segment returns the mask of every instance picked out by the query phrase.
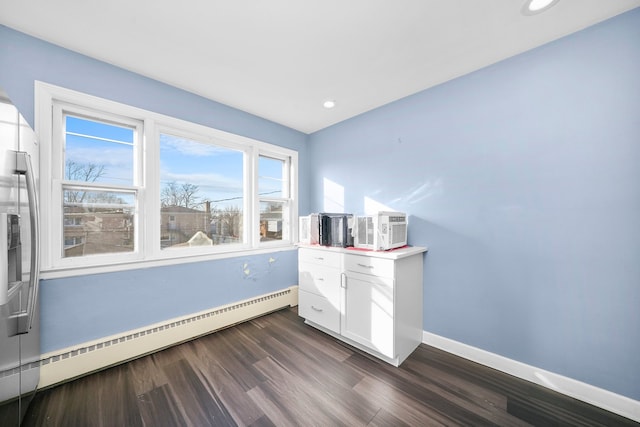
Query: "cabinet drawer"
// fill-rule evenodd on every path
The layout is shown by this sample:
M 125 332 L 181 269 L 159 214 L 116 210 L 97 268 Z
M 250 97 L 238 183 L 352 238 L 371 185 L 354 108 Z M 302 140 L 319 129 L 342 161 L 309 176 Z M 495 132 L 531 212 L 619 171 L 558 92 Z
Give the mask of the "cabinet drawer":
M 308 320 L 335 332 L 340 333 L 340 313 L 338 308 L 331 303 L 328 299 L 303 290 L 299 290 L 298 314 Z
M 340 268 L 341 264 L 341 253 L 329 250 L 315 249 L 304 248 L 300 248 L 298 256 L 299 256 L 299 262 L 304 262 L 317 264 L 326 266 L 331 267 Z
M 367 256 L 346 254 L 344 258 L 345 266 L 345 270 L 351 271 L 359 273 L 383 277 L 394 278 L 394 261 L 392 260 L 378 258 Z
M 299 262 L 299 289 L 319 295 L 327 298 L 338 305 L 339 301 L 339 293 L 341 282 L 341 271 L 337 268 L 332 268 L 305 262 Z

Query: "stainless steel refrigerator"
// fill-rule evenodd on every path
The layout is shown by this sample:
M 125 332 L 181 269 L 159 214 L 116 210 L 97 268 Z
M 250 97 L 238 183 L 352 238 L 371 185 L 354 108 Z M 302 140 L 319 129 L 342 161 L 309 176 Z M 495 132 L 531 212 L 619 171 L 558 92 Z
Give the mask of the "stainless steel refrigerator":
M 40 352 L 38 287 L 39 283 L 38 213 L 36 189 L 38 180 L 38 147 L 34 133 L 4 92 L 0 88 L 0 426 L 19 426 L 38 385 Z

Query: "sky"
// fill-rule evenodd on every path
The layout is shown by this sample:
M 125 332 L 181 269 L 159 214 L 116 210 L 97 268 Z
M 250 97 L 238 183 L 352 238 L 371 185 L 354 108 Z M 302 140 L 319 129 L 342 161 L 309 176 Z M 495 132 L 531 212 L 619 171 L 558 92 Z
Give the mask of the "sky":
M 210 200 L 212 207 L 242 206 L 243 170 L 243 153 L 238 151 L 165 133 L 160 135 L 160 180 L 162 189 L 167 183 L 175 181 L 179 185 L 186 183 L 197 185 L 200 200 Z M 68 115 L 65 120 L 66 132 L 65 160 L 84 165 L 89 164 L 104 165 L 103 173 L 95 182 L 106 184 L 130 186 L 134 185 L 134 147 L 135 129 L 98 122 Z M 259 163 L 259 193 L 280 196 L 279 190 L 282 186 L 282 161 L 261 157 Z

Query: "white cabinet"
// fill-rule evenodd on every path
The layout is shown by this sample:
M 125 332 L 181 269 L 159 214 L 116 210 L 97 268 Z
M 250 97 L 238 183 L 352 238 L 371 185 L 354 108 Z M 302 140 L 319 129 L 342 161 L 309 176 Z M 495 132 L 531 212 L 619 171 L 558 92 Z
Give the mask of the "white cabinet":
M 394 303 L 394 282 L 392 278 L 370 276 L 354 273 L 349 273 L 346 280 L 346 285 L 344 293 L 344 309 L 341 313 L 341 334 L 346 337 L 375 350 L 389 358 L 394 358 L 395 354 L 394 325 L 395 310 Z
M 364 251 L 352 249 L 302 246 L 299 251 L 299 315 L 306 319 L 306 323 L 390 363 L 397 367 L 422 341 L 422 299 L 423 253 L 427 248 L 413 247 L 384 252 Z

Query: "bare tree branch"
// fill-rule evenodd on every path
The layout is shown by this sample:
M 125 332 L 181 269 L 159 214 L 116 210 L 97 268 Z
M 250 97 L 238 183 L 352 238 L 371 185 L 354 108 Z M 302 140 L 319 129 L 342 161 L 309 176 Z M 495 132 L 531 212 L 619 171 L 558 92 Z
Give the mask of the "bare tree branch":
M 165 185 L 161 191 L 161 204 L 163 207 L 174 206 L 180 206 L 188 208 L 195 208 L 202 204 L 202 200 L 197 194 L 199 190 L 199 186 L 189 183 L 184 183 L 180 185 L 176 181 L 171 181 Z
M 199 186 L 189 183 L 183 183 L 181 187 L 181 191 L 183 206 L 189 208 L 194 208 L 200 205 L 201 203 L 200 197 L 196 195 L 199 190 Z
M 95 182 L 106 173 L 105 165 L 99 165 L 92 163 L 81 163 L 71 160 L 67 160 L 65 163 L 65 179 L 70 181 Z M 86 191 L 65 191 L 65 202 L 72 203 L 82 203 L 86 196 Z

